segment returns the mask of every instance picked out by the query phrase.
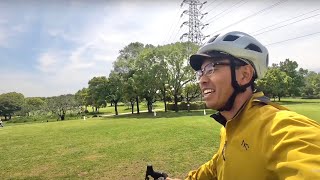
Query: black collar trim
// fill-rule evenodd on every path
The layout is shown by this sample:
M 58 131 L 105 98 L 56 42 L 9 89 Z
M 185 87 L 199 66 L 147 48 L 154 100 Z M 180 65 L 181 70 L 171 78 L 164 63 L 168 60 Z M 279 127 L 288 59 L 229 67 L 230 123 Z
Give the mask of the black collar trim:
M 227 122 L 226 118 L 223 116 L 222 116 L 220 112 L 218 112 L 216 113 L 211 115 L 210 117 L 214 119 L 218 122 L 225 127 Z

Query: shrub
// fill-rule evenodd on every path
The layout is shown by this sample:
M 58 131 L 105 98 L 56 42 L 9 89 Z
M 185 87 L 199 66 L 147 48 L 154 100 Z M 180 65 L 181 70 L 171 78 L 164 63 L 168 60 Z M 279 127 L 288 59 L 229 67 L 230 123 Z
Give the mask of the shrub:
M 206 108 L 206 106 L 204 102 L 191 102 L 190 105 L 190 110 L 199 110 L 205 108 Z M 180 102 L 182 103 L 178 103 L 178 109 L 181 110 L 188 110 L 188 104 L 185 102 Z M 174 103 L 168 103 L 167 106 L 168 110 L 170 110 L 174 111 Z

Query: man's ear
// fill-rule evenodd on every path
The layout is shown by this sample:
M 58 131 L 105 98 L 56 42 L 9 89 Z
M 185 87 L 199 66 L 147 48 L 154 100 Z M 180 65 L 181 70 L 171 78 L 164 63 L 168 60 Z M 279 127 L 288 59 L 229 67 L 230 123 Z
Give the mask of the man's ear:
M 237 80 L 240 86 L 243 85 L 248 84 L 250 82 L 254 75 L 254 70 L 252 66 L 250 65 L 247 65 L 239 67 L 237 76 Z

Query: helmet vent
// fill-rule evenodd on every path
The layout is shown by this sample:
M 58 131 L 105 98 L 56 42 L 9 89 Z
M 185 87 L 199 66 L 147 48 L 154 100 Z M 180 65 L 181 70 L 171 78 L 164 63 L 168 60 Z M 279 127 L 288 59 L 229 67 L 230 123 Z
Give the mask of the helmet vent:
M 249 44 L 245 49 L 247 49 L 258 52 L 262 53 L 262 51 L 257 45 L 253 44 Z
M 239 38 L 239 36 L 230 35 L 226 36 L 223 40 L 224 41 L 234 41 Z
M 219 35 L 219 34 L 215 36 L 210 39 L 207 43 L 211 43 L 211 42 L 215 41 L 215 40 Z

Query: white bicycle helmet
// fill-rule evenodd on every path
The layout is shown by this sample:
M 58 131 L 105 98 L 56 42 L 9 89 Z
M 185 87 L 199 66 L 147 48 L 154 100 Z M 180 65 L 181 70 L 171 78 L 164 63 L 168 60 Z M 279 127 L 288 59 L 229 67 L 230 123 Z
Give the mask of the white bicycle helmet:
M 199 70 L 204 60 L 209 57 L 222 57 L 230 55 L 247 63 L 250 63 L 254 68 L 258 79 L 262 78 L 265 73 L 267 69 L 268 63 L 268 50 L 261 43 L 251 36 L 242 32 L 234 31 L 229 33 L 221 34 L 217 35 L 213 37 L 198 50 L 198 52 L 190 57 L 190 63 L 191 67 L 195 70 Z

